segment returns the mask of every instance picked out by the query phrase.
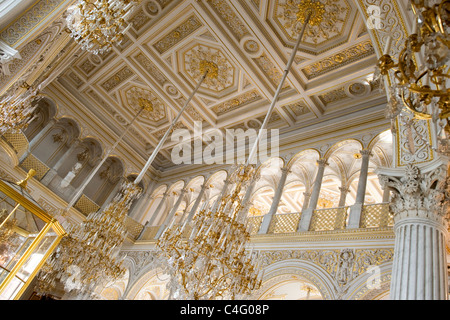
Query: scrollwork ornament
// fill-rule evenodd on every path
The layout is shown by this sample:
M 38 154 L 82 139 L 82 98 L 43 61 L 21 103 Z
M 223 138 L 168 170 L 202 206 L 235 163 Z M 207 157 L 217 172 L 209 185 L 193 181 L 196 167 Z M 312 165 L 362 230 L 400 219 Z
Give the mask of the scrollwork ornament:
M 396 222 L 404 218 L 412 218 L 412 217 L 429 219 L 438 223 L 446 225 L 448 216 L 449 188 L 446 166 L 442 165 L 436 169 L 426 173 L 422 173 L 418 167 L 412 164 L 408 164 L 405 168 L 405 174 L 401 177 L 396 177 L 380 175 L 379 180 L 383 188 L 388 188 L 392 191 L 391 204 L 391 210 L 394 214 L 394 221 Z

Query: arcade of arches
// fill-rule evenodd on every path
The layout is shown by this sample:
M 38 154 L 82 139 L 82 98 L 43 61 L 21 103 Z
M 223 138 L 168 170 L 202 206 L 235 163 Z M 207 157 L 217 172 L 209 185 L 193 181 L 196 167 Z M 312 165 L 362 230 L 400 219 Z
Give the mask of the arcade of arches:
M 399 214 L 399 201 L 404 201 L 402 191 L 391 184 L 395 179 L 407 185 L 407 171 L 414 167 L 420 171 L 415 182 L 440 181 L 438 175 L 449 162 L 416 139 L 416 154 L 405 153 L 405 134 L 385 118 L 386 93 L 373 78 L 374 67 L 384 44 L 386 31 L 365 28 L 364 13 L 370 2 L 382 5 L 399 29 L 393 50 L 397 50 L 406 31 L 411 28 L 411 15 L 402 1 L 357 1 L 335 0 L 340 13 L 333 16 L 335 27 L 316 34 L 313 29 L 300 47 L 292 70 L 269 125 L 280 132 L 280 149 L 278 154 L 257 165 L 260 178 L 253 184 L 245 209 L 251 229 L 250 246 L 261 253 L 264 276 L 261 288 L 251 294 L 253 299 L 319 300 L 324 299 L 447 299 L 450 256 L 446 219 L 425 218 L 418 214 L 407 224 L 408 214 Z M 200 121 L 205 128 L 224 129 L 257 129 L 261 124 L 293 46 L 286 16 L 281 15 L 279 1 L 252 0 L 248 1 L 142 0 L 134 15 L 125 40 L 107 53 L 96 55 L 85 52 L 64 31 L 63 13 L 71 1 L 36 1 L 46 3 L 26 12 L 4 0 L 13 16 L 0 25 L 0 53 L 17 52 L 1 62 L 0 95 L 17 90 L 22 82 L 45 84 L 28 127 L 19 133 L 5 133 L 0 140 L 0 177 L 13 181 L 20 181 L 31 168 L 38 172 L 29 184 L 29 192 L 41 207 L 52 215 L 74 201 L 66 219 L 80 224 L 90 212 L 101 210 L 113 199 L 123 181 L 135 179 L 195 85 L 195 76 L 190 67 L 197 51 L 220 56 L 228 73 L 221 83 L 203 85 L 176 127 L 193 130 L 195 121 Z M 121 250 L 126 253 L 126 275 L 97 292 L 103 300 L 150 300 L 167 299 L 166 276 L 153 264 L 156 241 L 168 223 L 180 224 L 206 206 L 213 206 L 229 183 L 230 164 L 172 164 L 171 157 L 175 141 L 167 141 L 140 183 L 144 193 L 132 206 L 126 221 L 128 236 Z M 414 256 L 418 271 L 432 265 L 426 282 L 399 279 L 400 267 L 393 269 L 394 261 L 408 255 Z M 153 101 L 154 111 L 142 113 L 115 149 L 108 152 L 137 112 L 135 100 L 140 96 Z M 425 246 L 421 256 L 402 243 L 419 239 L 420 231 L 437 237 L 431 246 Z M 21 17 L 43 11 L 25 34 L 20 34 Z M 57 299 L 67 299 L 63 289 L 52 294 Z M 427 201 L 404 204 L 410 211 Z M 94 176 L 89 176 L 106 155 L 105 160 Z M 430 205 L 426 211 L 428 216 L 438 215 Z M 424 201 L 430 195 L 422 192 L 416 196 Z M 428 261 L 428 254 L 435 254 L 436 260 Z M 73 199 L 86 182 L 82 194 Z M 371 283 L 376 272 L 377 283 Z

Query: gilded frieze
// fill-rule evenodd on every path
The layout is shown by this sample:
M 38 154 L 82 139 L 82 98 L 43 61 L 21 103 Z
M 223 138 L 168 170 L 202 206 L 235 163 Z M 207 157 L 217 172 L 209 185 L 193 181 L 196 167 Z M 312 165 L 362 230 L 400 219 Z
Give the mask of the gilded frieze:
M 276 65 L 271 61 L 267 55 L 267 54 L 263 53 L 260 57 L 253 59 L 268 78 L 275 87 L 277 87 L 281 81 L 282 75 L 282 73 Z M 283 89 L 289 87 L 289 84 L 287 80 L 283 85 Z
M 256 90 L 251 90 L 232 99 L 219 104 L 215 106 L 211 109 L 213 111 L 219 116 L 229 112 L 237 109 L 245 105 L 246 104 L 259 100 L 262 98 L 258 91 Z
M 101 85 L 105 90 L 109 92 L 110 91 L 127 79 L 128 79 L 134 75 L 134 74 L 131 69 L 126 66 L 121 69 L 115 74 L 109 78 L 104 82 Z
M 0 39 L 6 43 L 10 46 L 13 47 L 24 37 L 28 34 L 35 28 L 65 1 L 59 0 L 40 0 L 35 3 L 31 8 L 27 10 L 20 16 L 3 30 L 1 31 L 0 35 Z
M 307 260 L 321 267 L 335 280 L 335 285 L 342 294 L 350 283 L 359 276 L 363 274 L 372 266 L 378 266 L 384 263 L 392 261 L 394 253 L 393 247 L 388 249 L 346 249 L 324 250 L 288 250 L 266 251 L 261 251 L 262 257 L 262 266 L 267 267 L 277 262 L 294 259 L 301 260 Z
M 214 10 L 221 16 L 223 20 L 228 26 L 232 32 L 238 40 L 242 39 L 246 35 L 250 33 L 242 21 L 241 21 L 233 10 L 228 4 L 228 1 L 222 0 L 208 0 Z
M 375 51 L 371 41 L 367 40 L 328 57 L 309 65 L 302 69 L 303 72 L 308 79 L 312 79 L 326 73 L 331 71 L 342 67 L 350 63 L 371 55 L 375 53 Z
M 162 54 L 168 50 L 198 29 L 202 26 L 201 22 L 195 16 L 191 16 L 174 29 L 168 33 L 165 37 L 158 41 L 154 44 L 154 48 L 161 54 Z

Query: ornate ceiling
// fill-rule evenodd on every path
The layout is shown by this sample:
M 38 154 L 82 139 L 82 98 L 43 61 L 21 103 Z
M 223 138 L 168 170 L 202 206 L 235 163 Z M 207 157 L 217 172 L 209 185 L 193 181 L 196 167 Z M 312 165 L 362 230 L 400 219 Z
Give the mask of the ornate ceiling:
M 131 20 L 132 25 L 123 42 L 108 53 L 98 56 L 83 51 L 51 86 L 79 101 L 106 126 L 117 133 L 121 133 L 139 109 L 137 100 L 142 96 L 153 103 L 154 111 L 141 114 L 131 131 L 133 135 L 125 140 L 145 161 L 191 93 L 201 77 L 198 65 L 204 59 L 214 61 L 219 67 L 219 78 L 206 80 L 175 127 L 193 129 L 195 121 L 202 121 L 204 128 L 257 128 L 261 125 L 291 53 L 299 27 L 291 1 L 279 0 L 202 0 L 142 0 L 141 6 L 136 9 Z M 308 27 L 268 127 L 280 128 L 281 144 L 285 141 L 299 140 L 299 135 L 309 131 L 324 135 L 345 126 L 358 126 L 371 121 L 384 119 L 383 110 L 386 100 L 385 95 L 372 80 L 376 55 L 363 21 L 353 1 L 347 0 L 323 0 L 327 7 L 326 17 L 320 26 Z M 153 165 L 160 170 L 167 170 L 174 165 L 170 160 L 170 152 L 175 143 L 169 140 Z M 336 122 L 336 128 L 328 124 Z M 355 116 L 349 121 L 349 115 Z

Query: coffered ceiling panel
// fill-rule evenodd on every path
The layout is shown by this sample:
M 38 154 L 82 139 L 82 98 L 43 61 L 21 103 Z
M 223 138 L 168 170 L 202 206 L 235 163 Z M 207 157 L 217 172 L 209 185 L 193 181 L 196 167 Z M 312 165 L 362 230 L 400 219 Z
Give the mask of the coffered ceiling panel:
M 116 132 L 121 132 L 137 112 L 139 98 L 145 98 L 153 103 L 155 111 L 143 113 L 135 124 L 133 129 L 147 147 L 147 152 L 151 152 L 165 132 L 173 119 L 186 102 L 202 75 L 200 66 L 203 61 L 214 62 L 218 68 L 218 78 L 205 80 L 175 127 L 193 129 L 194 121 L 201 121 L 204 128 L 258 128 L 263 121 L 283 74 L 301 25 L 295 14 L 301 0 L 143 0 L 131 18 L 131 26 L 123 42 L 108 53 L 97 56 L 85 52 L 79 55 L 73 64 L 64 72 L 55 85 L 62 86 Z M 387 99 L 371 79 L 376 61 L 374 48 L 354 2 L 349 0 L 320 0 L 326 7 L 325 20 L 319 25 L 307 29 L 268 126 L 295 136 L 297 129 L 346 116 L 356 111 L 383 109 Z M 171 166 L 170 153 L 174 143 L 168 140 L 155 165 L 158 169 L 169 170 Z M 138 148 L 129 140 L 130 148 Z

